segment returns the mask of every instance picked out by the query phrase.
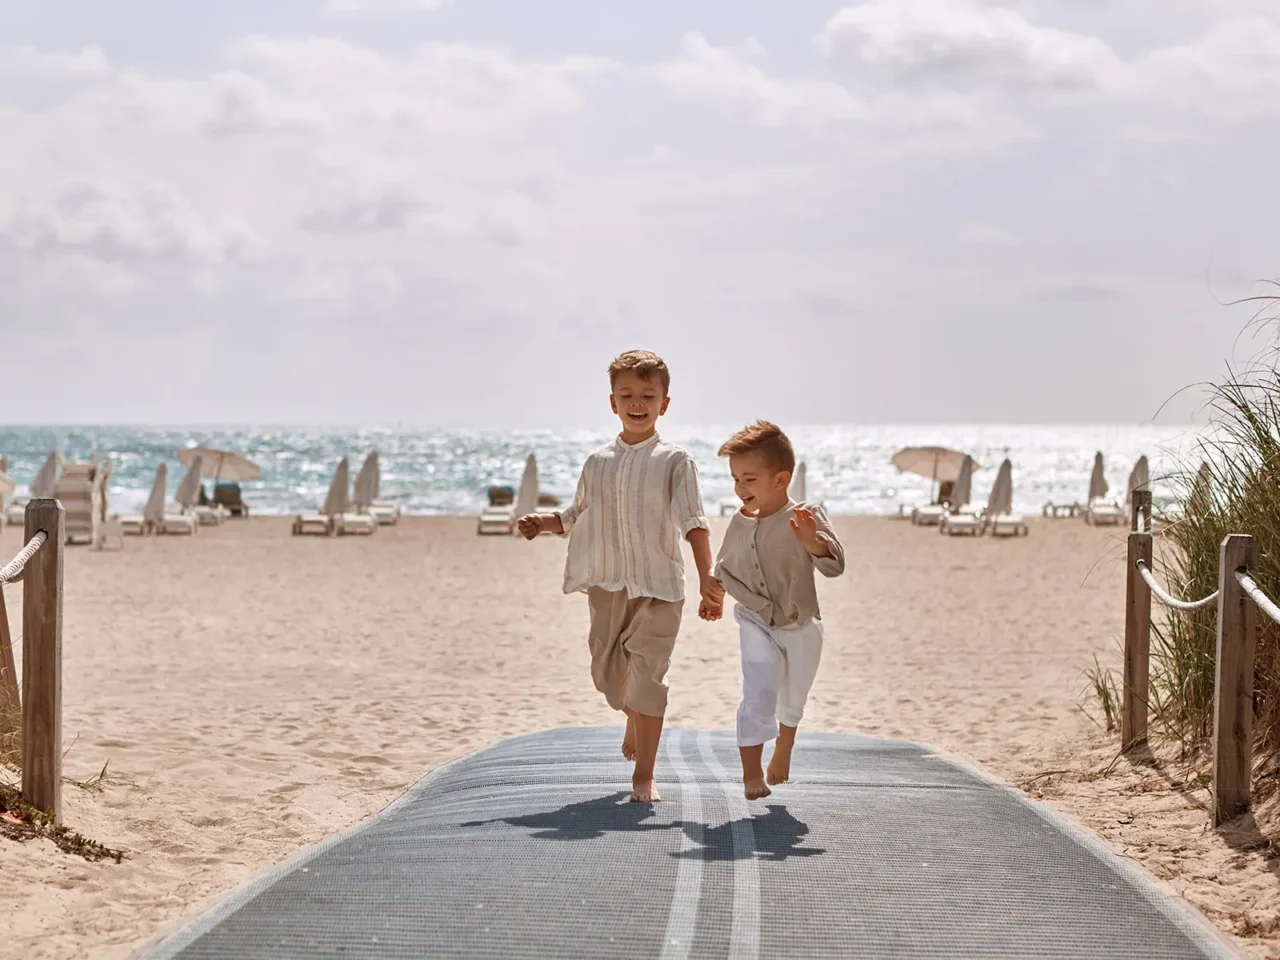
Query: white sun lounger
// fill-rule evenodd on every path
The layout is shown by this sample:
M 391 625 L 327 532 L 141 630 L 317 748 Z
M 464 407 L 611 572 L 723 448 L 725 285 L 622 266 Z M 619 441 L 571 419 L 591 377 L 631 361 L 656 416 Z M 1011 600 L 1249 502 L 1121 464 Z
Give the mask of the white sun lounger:
M 962 535 L 975 536 L 981 536 L 985 528 L 985 519 L 982 514 L 971 510 L 965 510 L 961 512 L 944 514 L 938 524 L 940 533 L 952 536 Z
M 350 513 L 349 512 L 336 515 L 334 522 L 335 533 L 339 536 L 355 534 L 361 534 L 370 535 L 376 532 L 379 525 L 378 520 L 370 514 Z
M 291 530 L 294 535 L 315 534 L 330 536 L 334 534 L 334 525 L 330 517 L 317 513 L 311 514 L 296 514 Z
M 925 506 L 917 507 L 912 510 L 911 521 L 914 525 L 923 526 L 939 526 L 946 513 L 946 507 L 941 504 L 931 504 Z
M 1088 505 L 1085 511 L 1085 522 L 1096 526 L 1109 525 L 1118 525 L 1123 523 L 1128 519 L 1128 515 L 1124 508 L 1118 504 L 1099 501 L 1094 500 Z
M 496 506 L 492 505 L 485 508 L 478 518 L 477 534 L 485 535 L 512 534 L 515 528 L 516 519 L 514 505 Z
M 988 531 L 992 536 L 1003 537 L 1014 536 L 1028 536 L 1029 528 L 1022 516 L 1015 514 L 1003 514 L 991 517 L 988 522 Z

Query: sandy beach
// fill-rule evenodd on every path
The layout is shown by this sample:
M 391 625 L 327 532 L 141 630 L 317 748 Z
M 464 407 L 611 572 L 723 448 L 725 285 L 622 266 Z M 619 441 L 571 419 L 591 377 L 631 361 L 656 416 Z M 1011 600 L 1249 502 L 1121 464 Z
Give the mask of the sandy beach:
M 108 764 L 118 783 L 99 793 L 66 786 L 66 822 L 88 836 L 128 852 L 124 863 L 88 863 L 42 842 L 0 842 L 0 904 L 7 927 L 0 958 L 119 958 L 205 901 L 304 846 L 377 811 L 432 767 L 503 738 L 556 726 L 619 722 L 589 685 L 584 598 L 560 592 L 564 542 L 475 537 L 471 518 L 408 518 L 370 538 L 291 538 L 288 519 L 266 517 L 203 530 L 197 537 L 130 539 L 120 553 L 67 549 L 64 649 L 66 775 L 84 779 Z M 828 633 L 824 658 L 803 728 L 859 732 L 928 742 L 1042 797 L 1143 864 L 1261 957 L 1280 956 L 1280 880 L 1265 837 L 1249 823 L 1234 835 L 1208 831 L 1203 784 L 1124 761 L 1100 779 L 1116 748 L 1078 708 L 1092 657 L 1117 665 L 1123 612 L 1122 535 L 1071 521 L 1033 522 L 1028 539 L 953 539 L 899 522 L 870 518 L 835 519 L 849 556 L 846 576 L 819 584 Z M 732 621 L 704 624 L 689 609 L 671 672 L 670 725 L 731 727 L 738 696 L 737 643 Z M 21 532 L 7 528 L 0 538 L 0 558 L 17 552 Z M 10 617 L 20 624 L 19 590 L 11 590 Z

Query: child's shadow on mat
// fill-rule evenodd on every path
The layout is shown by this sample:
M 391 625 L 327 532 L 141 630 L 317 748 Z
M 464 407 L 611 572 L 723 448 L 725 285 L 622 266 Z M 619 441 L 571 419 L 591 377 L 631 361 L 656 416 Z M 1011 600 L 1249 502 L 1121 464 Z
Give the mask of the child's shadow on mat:
M 497 823 L 533 830 L 532 838 L 555 840 L 593 840 L 614 832 L 641 832 L 680 829 L 699 846 L 670 855 L 677 858 L 722 861 L 756 858 L 781 862 L 793 856 L 805 857 L 825 854 L 825 849 L 799 847 L 809 831 L 808 826 L 796 818 L 782 805 L 770 804 L 765 814 L 710 827 L 682 822 L 647 822 L 654 813 L 653 805 L 628 802 L 629 792 L 624 791 L 601 797 L 569 804 L 557 810 L 462 823 L 461 827 L 477 827 Z M 733 835 L 735 824 L 750 826 L 755 843 L 735 847 Z
M 602 797 L 569 804 L 557 810 L 464 823 L 462 827 L 477 827 L 499 822 L 534 830 L 533 837 L 541 839 L 566 840 L 587 840 L 600 838 L 611 832 L 637 832 L 670 829 L 681 825 L 676 823 L 644 823 L 653 813 L 652 804 L 624 802 L 629 796 L 629 790 Z
M 806 857 L 822 855 L 826 852 L 824 848 L 806 848 L 798 846 L 809 833 L 808 825 L 797 819 L 782 805 L 772 804 L 767 807 L 768 813 L 725 823 L 717 827 L 701 827 L 700 846 L 673 854 L 676 858 L 715 861 L 728 861 L 757 858 L 772 861 L 783 861 L 791 857 Z M 746 844 L 735 845 L 734 828 L 740 825 L 751 827 L 754 845 Z M 681 824 L 690 839 L 699 844 L 697 828 L 690 830 L 691 824 Z

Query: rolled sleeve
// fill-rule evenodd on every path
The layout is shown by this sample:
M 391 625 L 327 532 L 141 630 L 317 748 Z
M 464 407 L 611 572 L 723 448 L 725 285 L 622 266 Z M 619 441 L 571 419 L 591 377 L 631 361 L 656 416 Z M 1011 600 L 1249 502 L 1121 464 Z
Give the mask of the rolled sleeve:
M 686 538 L 693 529 L 711 530 L 703 508 L 695 461 L 686 455 L 674 467 L 671 484 L 671 501 L 677 522 L 681 530 L 681 535 Z
M 577 519 L 586 508 L 586 480 L 587 472 L 590 466 L 590 460 L 584 467 L 579 479 L 573 502 L 567 509 L 555 512 L 561 521 L 563 537 L 569 535 Z

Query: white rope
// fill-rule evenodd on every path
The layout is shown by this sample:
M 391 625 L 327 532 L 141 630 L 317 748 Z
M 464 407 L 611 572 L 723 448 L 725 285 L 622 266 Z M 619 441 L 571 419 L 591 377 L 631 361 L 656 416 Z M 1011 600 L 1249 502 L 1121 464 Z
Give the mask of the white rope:
M 1256 605 L 1274 621 L 1280 624 L 1280 609 L 1257 585 L 1249 575 L 1238 571 L 1235 575 L 1238 582 L 1247 595 L 1253 600 Z
M 15 580 L 21 576 L 27 563 L 47 540 L 47 534 L 43 531 L 38 531 L 20 552 L 4 567 L 0 571 L 0 582 L 7 582 Z
M 1163 589 L 1155 580 L 1151 572 L 1144 561 L 1138 559 L 1137 568 L 1154 595 L 1163 603 L 1168 606 L 1177 609 L 1187 611 L 1195 610 L 1216 603 L 1219 592 L 1215 590 L 1212 594 L 1198 601 L 1185 601 L 1174 598 Z

